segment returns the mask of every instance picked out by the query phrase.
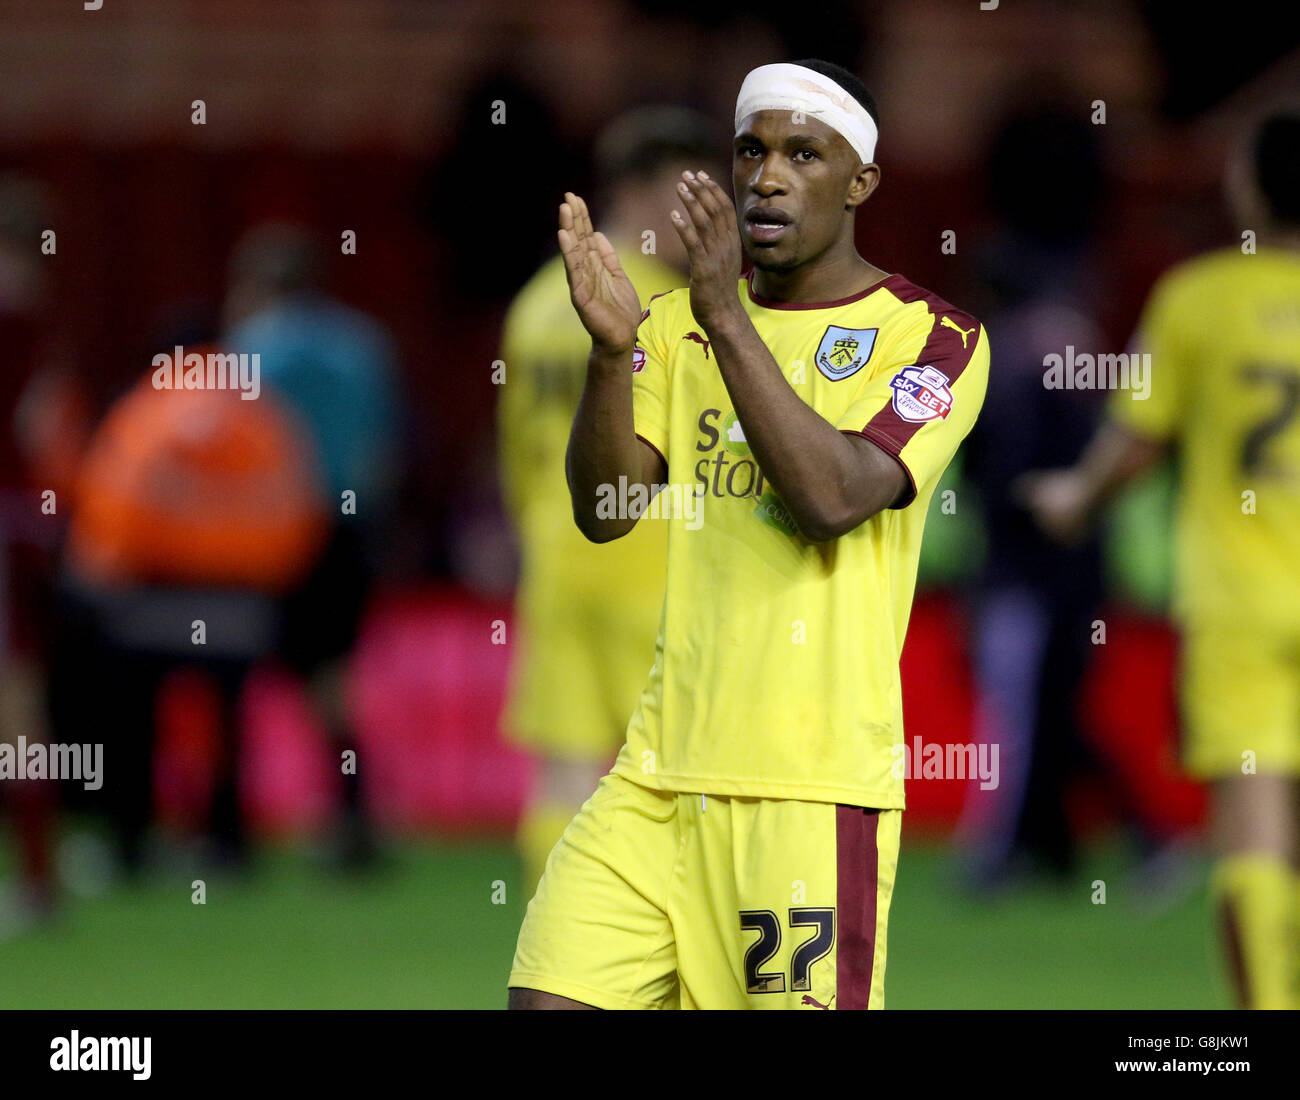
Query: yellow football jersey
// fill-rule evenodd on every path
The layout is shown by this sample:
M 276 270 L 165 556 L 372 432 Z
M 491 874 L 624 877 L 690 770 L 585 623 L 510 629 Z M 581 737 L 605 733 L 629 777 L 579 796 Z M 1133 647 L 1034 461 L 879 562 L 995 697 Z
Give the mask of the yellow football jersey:
M 1181 479 L 1177 517 L 1175 611 L 1183 623 L 1199 627 L 1238 627 L 1290 631 L 1300 625 L 1300 254 L 1267 248 L 1248 256 L 1234 248 L 1208 254 L 1170 270 L 1154 288 L 1139 325 L 1138 350 L 1149 356 L 1149 386 L 1115 391 L 1108 407 L 1115 418 L 1138 433 L 1178 444 Z
M 798 395 L 839 430 L 863 435 L 899 460 L 912 482 L 906 499 L 837 539 L 813 544 L 803 538 L 752 457 L 702 328 L 693 317 L 686 288 L 653 299 L 639 326 L 633 384 L 636 433 L 667 460 L 668 480 L 668 582 L 654 665 L 614 771 L 646 786 L 675 791 L 840 803 L 889 809 L 904 807 L 899 659 L 909 615 L 923 525 L 934 486 L 976 418 L 987 385 L 988 340 L 977 320 L 895 274 L 856 296 L 830 303 L 778 303 L 756 297 L 748 280 L 738 282 L 739 296 L 758 333 Z M 953 670 L 930 670 L 935 691 Z
M 562 257 L 557 256 L 542 267 L 516 297 L 507 314 L 500 350 L 506 373 L 498 403 L 498 452 L 504 495 L 520 542 L 521 572 L 516 607 L 522 641 L 512 673 L 505 725 L 517 740 L 565 757 L 612 755 L 651 664 L 664 588 L 667 534 L 660 524 L 641 524 L 627 537 L 602 546 L 588 542 L 574 523 L 564 468 L 565 450 L 584 382 L 591 342 L 571 303 Z M 619 258 L 644 304 L 654 294 L 685 284 L 684 277 L 652 256 L 626 249 Z

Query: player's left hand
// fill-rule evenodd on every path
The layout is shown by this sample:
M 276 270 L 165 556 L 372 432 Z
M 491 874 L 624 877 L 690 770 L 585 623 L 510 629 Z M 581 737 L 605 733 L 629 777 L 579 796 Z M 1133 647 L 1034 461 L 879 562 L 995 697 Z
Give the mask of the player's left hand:
M 722 188 L 705 173 L 684 172 L 677 190 L 686 214 L 674 209 L 671 215 L 672 221 L 687 251 L 690 263 L 690 301 L 694 317 L 706 328 L 727 311 L 741 309 L 737 289 L 741 266 L 741 246 L 734 204 Z

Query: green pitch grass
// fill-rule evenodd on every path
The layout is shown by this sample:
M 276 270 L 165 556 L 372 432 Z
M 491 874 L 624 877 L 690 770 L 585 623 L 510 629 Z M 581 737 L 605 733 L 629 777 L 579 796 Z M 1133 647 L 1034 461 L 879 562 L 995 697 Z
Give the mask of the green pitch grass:
M 201 872 L 173 872 L 93 898 L 72 900 L 52 925 L 0 941 L 0 1008 L 500 1008 L 516 934 L 524 911 L 514 856 L 505 843 L 421 843 L 400 848 L 385 871 L 364 877 L 328 875 L 299 852 L 281 848 L 264 851 L 247 879 L 208 878 L 206 905 L 191 904 L 191 883 Z M 945 847 L 906 841 L 891 918 L 887 990 L 889 1008 L 1228 1008 L 1216 967 L 1202 876 L 1194 876 L 1195 890 L 1154 911 L 1126 891 L 1129 871 L 1115 848 L 1095 851 L 1071 886 L 1027 885 L 992 899 L 973 899 L 954 890 L 951 856 Z M 1093 881 L 1106 882 L 1107 904 L 1092 904 Z

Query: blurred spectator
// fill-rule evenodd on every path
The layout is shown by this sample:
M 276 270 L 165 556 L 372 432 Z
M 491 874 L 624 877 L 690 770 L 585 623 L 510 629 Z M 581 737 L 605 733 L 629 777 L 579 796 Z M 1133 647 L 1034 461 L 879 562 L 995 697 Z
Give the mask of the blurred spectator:
M 0 176 L 0 742 L 14 749 L 48 740 L 48 722 L 44 704 L 54 555 L 62 528 L 69 465 L 79 447 L 83 412 L 63 366 L 52 353 L 47 286 L 40 236 L 51 222 L 42 186 L 22 176 Z M 11 814 L 17 829 L 19 853 L 15 883 L 0 899 L 0 937 L 50 913 L 55 898 L 50 838 L 57 789 L 51 780 L 7 778 L 0 785 L 0 807 Z
M 105 770 L 99 800 L 113 820 L 121 865 L 130 872 L 142 867 L 152 815 L 152 766 L 158 698 L 165 679 L 178 668 L 197 667 L 219 686 L 218 755 L 211 810 L 211 831 L 218 858 L 237 867 L 247 855 L 247 836 L 238 796 L 238 702 L 248 672 L 276 648 L 279 596 L 302 578 L 324 542 L 324 508 L 312 441 L 290 410 L 268 394 L 246 401 L 236 389 L 160 389 L 154 369 L 116 402 L 94 434 L 77 478 L 63 578 L 51 692 L 54 719 L 62 741 L 104 743 Z M 220 348 L 185 348 L 185 362 L 203 363 Z
M 988 550 L 975 593 L 973 661 L 979 688 L 981 739 L 1000 744 L 1001 780 L 997 789 L 971 792 L 963 825 L 972 881 L 992 886 L 1024 855 L 1061 874 L 1073 868 L 1076 852 L 1066 812 L 1066 784 L 1089 760 L 1076 715 L 1081 681 L 1090 661 L 1092 624 L 1103 597 L 1100 545 L 1095 538 L 1065 549 L 1043 536 L 1010 488 L 1025 471 L 1071 464 L 1088 440 L 1100 416 L 1102 392 L 1092 389 L 1052 389 L 1044 383 L 1047 355 L 1067 356 L 1067 347 L 1093 356 L 1108 349 L 1089 308 L 1089 250 L 1103 191 L 1103 167 L 1094 128 L 1074 110 L 1035 93 L 1035 106 L 1016 110 L 995 133 L 989 159 L 989 199 L 1001 222 L 978 258 L 982 281 L 992 298 L 985 312 L 997 351 L 984 408 L 967 444 L 966 472 L 979 493 L 987 524 Z
M 360 778 L 365 766 L 357 743 L 344 666 L 356 643 L 377 573 L 392 504 L 391 494 L 397 472 L 398 382 L 392 341 L 376 321 L 326 295 L 325 256 L 320 243 L 308 230 L 274 222 L 251 230 L 233 252 L 225 317 L 227 347 L 260 356 L 262 386 L 297 410 L 309 429 L 321 462 L 331 519 L 326 545 L 310 574 L 284 601 L 280 656 L 303 679 L 341 763 L 344 811 L 337 838 L 337 858 L 346 863 L 365 863 L 374 853 L 374 838 L 363 809 Z M 357 755 L 345 763 L 342 754 L 350 750 Z
M 17 747 L 19 736 L 30 742 L 46 739 L 41 702 L 44 672 L 43 599 L 45 591 L 43 553 L 58 517 L 42 522 L 38 484 L 19 434 L 19 404 L 39 365 L 44 281 L 40 267 L 40 233 L 45 223 L 43 194 L 28 178 L 0 176 L 0 577 L 0 743 Z M 0 935 L 47 913 L 53 904 L 53 876 L 48 842 L 53 796 L 46 781 L 7 779 L 0 786 L 0 809 L 8 810 L 17 826 L 19 855 L 16 882 L 0 899 Z

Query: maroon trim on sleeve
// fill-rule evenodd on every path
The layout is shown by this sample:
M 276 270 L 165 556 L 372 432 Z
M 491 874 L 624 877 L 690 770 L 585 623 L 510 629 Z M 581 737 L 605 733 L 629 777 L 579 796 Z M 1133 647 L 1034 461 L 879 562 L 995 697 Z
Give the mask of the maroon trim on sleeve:
M 656 446 L 643 436 L 637 433 L 635 437 L 644 443 L 659 456 L 660 460 L 664 462 L 665 470 L 667 470 L 667 460 L 662 454 Z
M 813 310 L 840 307 L 860 300 L 883 287 L 895 290 L 895 280 L 899 288 L 912 286 L 904 277 L 897 275 L 890 275 L 856 294 L 832 301 L 804 303 L 782 302 L 757 295 L 753 289 L 752 283 L 754 272 L 751 268 L 745 279 L 748 296 L 753 303 L 769 309 L 790 310 Z
M 906 305 L 917 301 L 925 302 L 932 316 L 930 332 L 924 345 L 913 361 L 918 366 L 932 365 L 947 375 L 949 387 L 955 384 L 969 362 L 981 333 L 981 326 L 977 320 L 936 295 L 899 277 L 900 282 L 889 289 Z M 905 420 L 897 414 L 891 399 L 870 420 L 861 433 L 897 457 L 913 436 L 925 424 Z M 958 328 L 942 325 L 943 318 L 948 318 L 965 333 L 965 341 Z
M 916 498 L 917 488 L 915 480 L 910 469 L 898 453 L 893 450 L 893 441 L 882 435 L 872 433 L 870 423 L 865 428 L 861 430 L 847 429 L 840 429 L 841 433 L 860 436 L 877 446 L 897 462 L 904 472 L 908 480 L 909 490 L 900 501 L 888 505 L 889 509 L 897 510 L 907 507 Z
M 876 938 L 878 882 L 878 861 L 877 836 L 880 810 L 856 806 L 836 805 L 837 883 L 837 935 L 836 992 L 838 1009 L 868 1009 L 873 975 Z

